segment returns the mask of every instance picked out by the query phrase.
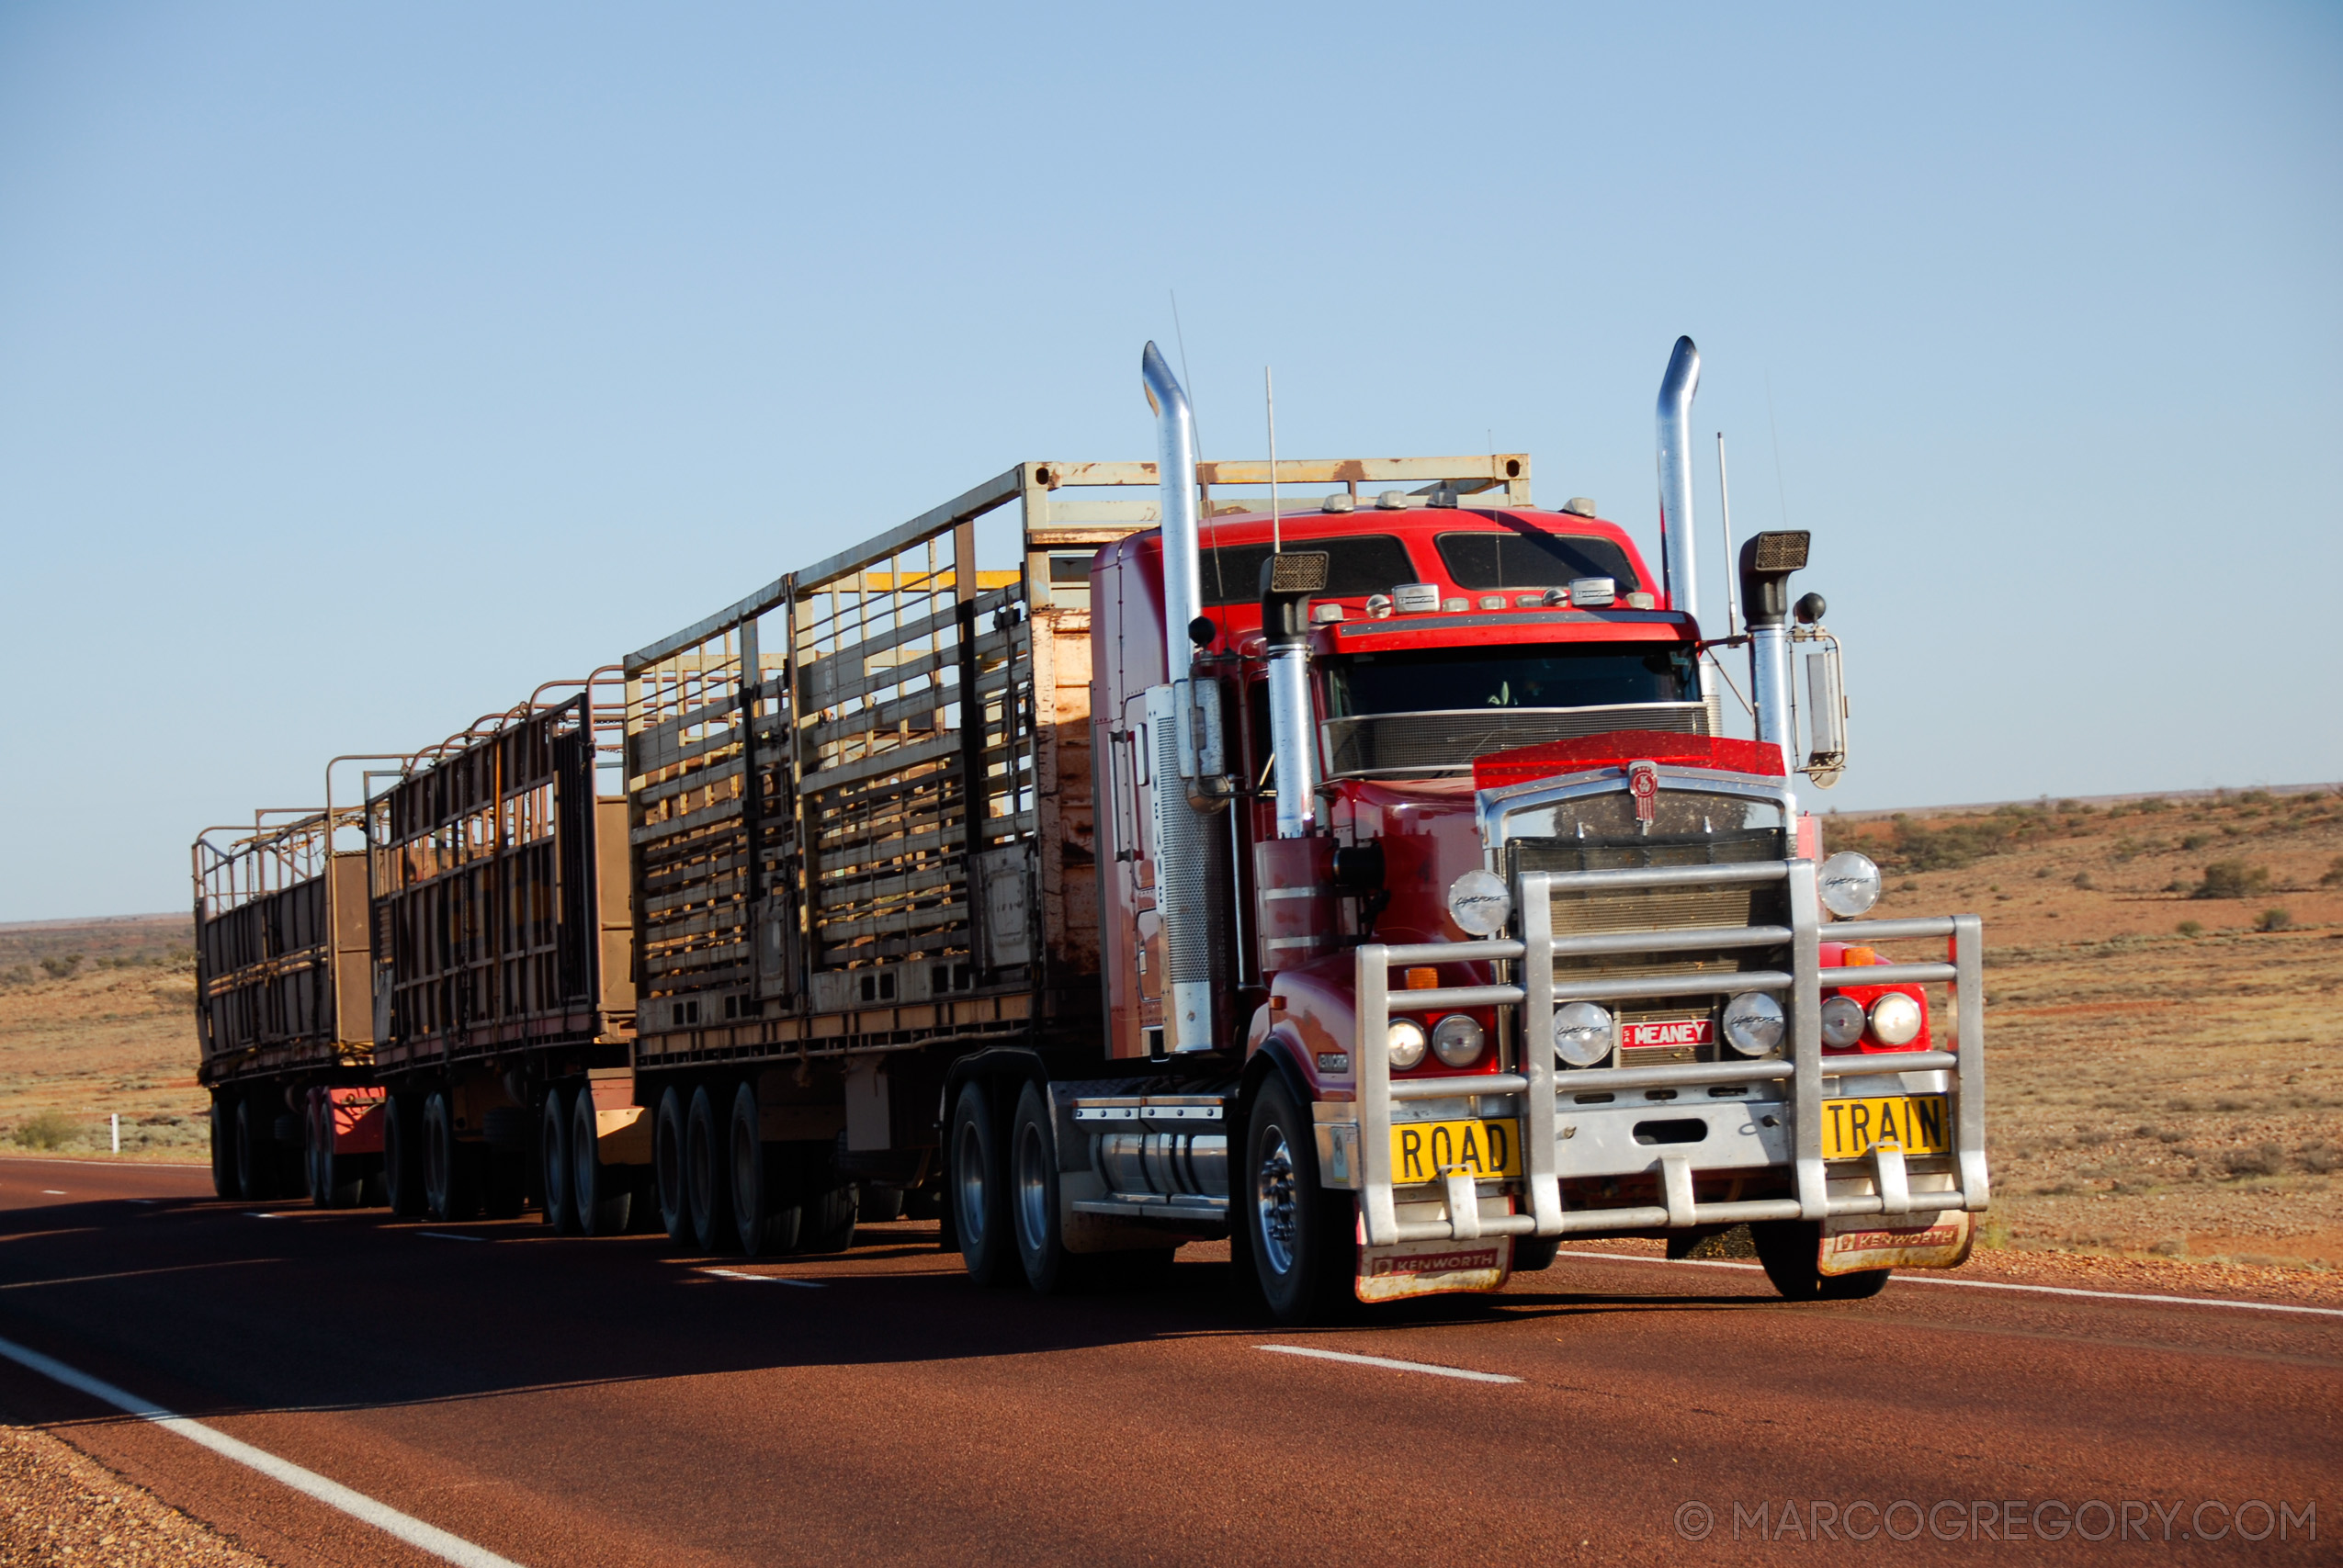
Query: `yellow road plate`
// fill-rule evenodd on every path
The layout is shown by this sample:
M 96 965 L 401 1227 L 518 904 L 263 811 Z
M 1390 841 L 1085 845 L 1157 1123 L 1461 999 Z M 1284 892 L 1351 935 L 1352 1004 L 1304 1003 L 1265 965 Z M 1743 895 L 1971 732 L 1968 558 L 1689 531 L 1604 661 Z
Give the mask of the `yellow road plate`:
M 1822 1150 L 1825 1160 L 1857 1158 L 1879 1145 L 1893 1145 L 1907 1155 L 1945 1153 L 1951 1145 L 1945 1096 L 1939 1094 L 1827 1100 L 1823 1102 Z
M 1393 1127 L 1391 1136 L 1393 1181 L 1399 1185 L 1440 1181 L 1450 1169 L 1460 1169 L 1477 1179 L 1520 1175 L 1522 1168 L 1520 1129 L 1514 1119 L 1489 1119 L 1399 1123 Z

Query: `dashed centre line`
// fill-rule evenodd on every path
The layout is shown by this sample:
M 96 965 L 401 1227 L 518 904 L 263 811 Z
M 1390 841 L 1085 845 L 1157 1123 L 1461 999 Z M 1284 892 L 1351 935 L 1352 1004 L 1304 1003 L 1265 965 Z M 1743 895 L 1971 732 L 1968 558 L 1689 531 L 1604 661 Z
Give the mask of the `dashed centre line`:
M 1260 1350 L 1466 1381 L 1497 1383 L 1519 1383 L 1523 1380 L 1513 1376 L 1413 1361 L 1299 1346 L 1265 1344 L 1255 1346 Z
M 815 1289 L 825 1288 L 822 1282 L 775 1275 L 758 1274 L 728 1269 L 708 1267 L 698 1271 L 719 1278 L 776 1283 L 800 1288 Z

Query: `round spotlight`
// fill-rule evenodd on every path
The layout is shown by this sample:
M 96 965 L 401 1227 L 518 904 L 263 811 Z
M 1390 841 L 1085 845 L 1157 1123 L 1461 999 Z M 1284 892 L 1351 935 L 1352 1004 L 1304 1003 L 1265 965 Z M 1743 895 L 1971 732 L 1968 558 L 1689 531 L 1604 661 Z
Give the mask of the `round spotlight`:
M 1726 1004 L 1723 1018 L 1723 1032 L 1728 1043 L 1743 1055 L 1760 1056 L 1779 1048 L 1784 1038 L 1786 1022 L 1782 1005 L 1769 993 L 1752 991 L 1736 995 Z
M 1504 881 L 1487 870 L 1475 869 L 1460 874 L 1452 885 L 1447 897 L 1447 909 L 1458 928 L 1473 937 L 1486 939 L 1503 931 L 1511 912 L 1511 897 Z
M 1426 1055 L 1427 1040 L 1423 1028 L 1413 1020 L 1402 1018 L 1391 1020 L 1387 1034 L 1390 1066 L 1395 1072 L 1409 1070 L 1421 1064 Z
M 1470 1066 L 1481 1057 L 1486 1043 L 1486 1032 L 1478 1021 L 1466 1014 L 1451 1014 L 1439 1021 L 1432 1032 L 1432 1050 L 1441 1062 L 1452 1067 L 1461 1068 Z
M 1920 1004 L 1904 992 L 1888 992 L 1876 998 L 1871 1007 L 1869 1018 L 1872 1035 L 1879 1043 L 1895 1046 L 1909 1043 L 1921 1032 L 1924 1018 Z
M 1599 1004 L 1584 1001 L 1571 1001 L 1557 1008 L 1553 1020 L 1556 1055 L 1571 1066 L 1589 1067 L 1608 1059 L 1615 1042 L 1615 1025 L 1612 1015 Z
M 1823 1043 L 1829 1048 L 1842 1049 L 1854 1045 L 1861 1040 L 1865 1025 L 1864 1010 L 1860 1003 L 1843 995 L 1827 998 L 1820 1006 L 1820 1032 Z
M 1842 918 L 1855 918 L 1872 909 L 1881 893 L 1881 874 L 1875 864 L 1864 855 L 1851 851 L 1843 851 L 1828 858 L 1818 869 L 1817 888 L 1820 900 L 1833 914 Z

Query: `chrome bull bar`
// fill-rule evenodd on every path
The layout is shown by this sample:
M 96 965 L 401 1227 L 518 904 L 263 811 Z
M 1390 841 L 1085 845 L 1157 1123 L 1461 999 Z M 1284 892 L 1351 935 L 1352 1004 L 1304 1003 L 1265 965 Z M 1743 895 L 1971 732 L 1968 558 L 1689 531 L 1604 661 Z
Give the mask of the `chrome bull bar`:
M 1875 1214 L 1887 1218 L 1988 1206 L 1985 1136 L 1982 919 L 1976 916 L 1822 923 L 1814 862 L 1522 874 L 1515 892 L 1519 939 L 1356 948 L 1356 1147 L 1344 1161 L 1359 1193 L 1364 1241 L 1371 1246 L 1504 1235 L 1556 1237 L 1579 1233 Z M 1558 1097 L 1574 1089 L 1619 1090 L 1786 1083 L 1793 1198 L 1697 1202 L 1690 1157 L 1655 1155 L 1663 1204 L 1565 1211 Z M 1562 1002 L 1769 990 L 1783 995 L 1791 1046 L 1786 1058 L 1557 1071 L 1553 1039 L 1553 1011 Z M 1522 1101 L 1522 1213 L 1480 1215 L 1472 1181 L 1446 1173 L 1447 1218 L 1401 1222 L 1392 1181 L 1392 1108 L 1399 1101 L 1520 1095 Z M 1831 941 L 1947 940 L 1950 962 L 1875 965 L 1831 974 L 1833 985 L 1948 984 L 1952 989 L 1955 1049 L 1825 1057 L 1820 1043 L 1821 942 L 1826 929 Z M 1519 983 L 1404 991 L 1410 1010 L 1505 1006 L 1519 1008 L 1520 1072 L 1391 1079 L 1387 1044 L 1395 966 L 1514 961 Z M 1886 1092 L 1901 1092 L 1903 1073 L 1950 1073 L 1952 1188 L 1914 1192 L 1901 1149 L 1885 1145 L 1831 1172 L 1821 1147 L 1825 1078 L 1840 1080 L 1835 1098 L 1861 1095 L 1860 1079 L 1887 1080 Z M 1786 882 L 1791 925 L 1654 931 L 1555 937 L 1550 899 L 1556 889 L 1616 890 L 1776 881 Z M 1792 949 L 1792 970 L 1555 981 L 1555 957 L 1787 945 Z M 1871 1190 L 1830 1193 L 1832 1175 L 1868 1175 Z

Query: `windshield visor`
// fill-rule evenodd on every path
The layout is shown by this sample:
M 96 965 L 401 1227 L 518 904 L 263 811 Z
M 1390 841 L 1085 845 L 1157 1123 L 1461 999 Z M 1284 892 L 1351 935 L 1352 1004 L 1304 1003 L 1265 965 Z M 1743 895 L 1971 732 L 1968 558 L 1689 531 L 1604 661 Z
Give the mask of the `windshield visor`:
M 1697 701 L 1697 680 L 1692 652 L 1681 645 L 1647 645 L 1625 650 L 1616 645 L 1545 645 L 1534 649 L 1466 649 L 1357 655 L 1326 661 L 1330 716 L 1500 709 L 1549 709 Z

